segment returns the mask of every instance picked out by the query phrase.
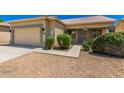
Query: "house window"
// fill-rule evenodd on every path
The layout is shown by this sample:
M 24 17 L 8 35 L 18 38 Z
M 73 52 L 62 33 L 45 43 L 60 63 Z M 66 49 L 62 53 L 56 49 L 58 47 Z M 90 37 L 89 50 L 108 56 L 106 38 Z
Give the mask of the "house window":
M 96 36 L 96 31 L 91 31 L 91 38 L 95 38 Z
M 48 36 L 49 36 L 53 35 L 53 31 L 54 30 L 50 29 L 48 31 Z
M 91 31 L 91 33 L 90 37 L 93 38 L 97 37 L 97 36 L 101 35 L 101 31 L 99 31 L 93 30 L 95 31 Z

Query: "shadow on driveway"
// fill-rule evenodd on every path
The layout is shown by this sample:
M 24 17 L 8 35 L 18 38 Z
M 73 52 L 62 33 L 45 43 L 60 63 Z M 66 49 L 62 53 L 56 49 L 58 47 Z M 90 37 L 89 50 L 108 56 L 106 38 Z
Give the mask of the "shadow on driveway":
M 0 42 L 0 46 L 5 46 L 10 47 L 23 48 L 33 49 L 36 48 L 40 48 L 42 47 L 28 45 L 17 45 L 5 44 L 2 43 L 2 45 Z

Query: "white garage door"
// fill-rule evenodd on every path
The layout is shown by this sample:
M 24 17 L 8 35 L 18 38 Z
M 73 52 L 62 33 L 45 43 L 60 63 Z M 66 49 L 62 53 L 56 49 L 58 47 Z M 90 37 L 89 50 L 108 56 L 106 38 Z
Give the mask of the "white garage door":
M 40 43 L 40 28 L 38 27 L 31 27 L 29 28 L 18 28 L 14 29 L 14 44 L 23 45 L 28 45 L 37 46 L 41 46 Z
M 9 43 L 10 39 L 10 32 L 8 32 L 2 31 L 4 32 L 0 31 L 0 43 Z

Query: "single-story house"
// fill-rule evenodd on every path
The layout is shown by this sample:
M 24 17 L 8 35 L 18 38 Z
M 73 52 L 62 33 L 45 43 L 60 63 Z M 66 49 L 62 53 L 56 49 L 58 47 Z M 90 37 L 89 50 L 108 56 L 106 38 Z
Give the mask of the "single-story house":
M 122 18 L 117 24 L 116 28 L 115 26 L 115 31 L 124 31 L 124 18 Z
M 0 22 L 0 43 L 9 43 L 10 39 L 10 25 L 9 24 L 4 22 Z
M 52 16 L 41 16 L 43 17 L 31 18 L 20 20 L 15 20 L 8 23 L 11 25 L 11 43 L 14 44 L 25 45 L 42 46 L 43 48 L 46 37 L 51 35 L 54 36 L 55 40 L 55 45 L 57 45 L 57 41 L 56 39 L 57 35 L 61 34 L 62 33 L 67 33 L 71 35 L 73 39 L 73 43 L 76 44 L 82 43 L 85 40 L 91 39 L 99 35 L 103 34 L 108 33 L 111 28 L 116 20 L 116 19 L 109 18 L 104 16 L 94 16 L 79 18 L 66 19 L 62 20 L 57 18 L 58 17 Z

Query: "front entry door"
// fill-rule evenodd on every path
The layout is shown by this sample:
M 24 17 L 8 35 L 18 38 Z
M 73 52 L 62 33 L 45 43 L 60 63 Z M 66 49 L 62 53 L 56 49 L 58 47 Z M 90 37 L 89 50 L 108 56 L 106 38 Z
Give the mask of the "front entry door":
M 76 37 L 77 33 L 77 31 L 73 30 L 71 33 L 72 39 L 72 43 L 75 44 L 77 43 L 77 37 L 76 39 L 77 35 Z
M 79 31 L 78 36 L 78 41 L 81 45 L 83 42 L 83 41 L 87 40 L 87 31 Z

